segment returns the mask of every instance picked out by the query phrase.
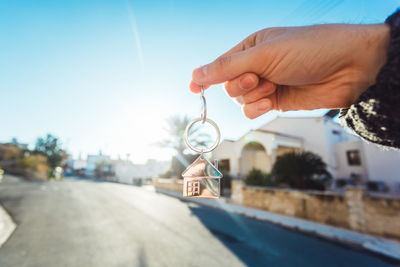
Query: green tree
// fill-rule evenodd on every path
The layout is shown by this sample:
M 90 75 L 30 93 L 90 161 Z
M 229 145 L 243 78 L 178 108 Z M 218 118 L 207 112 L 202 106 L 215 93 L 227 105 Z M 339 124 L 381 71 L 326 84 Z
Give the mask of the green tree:
M 272 169 L 272 174 L 278 183 L 285 183 L 290 185 L 290 187 L 300 189 L 307 189 L 324 190 L 326 184 L 332 179 L 331 174 L 327 170 L 327 166 L 320 156 L 311 152 L 303 151 L 305 152 L 290 152 L 278 157 Z
M 49 166 L 52 170 L 56 167 L 62 165 L 63 161 L 66 157 L 66 155 L 65 151 L 61 148 L 61 143 L 58 138 L 50 134 L 46 134 L 48 135 L 44 138 L 38 138 L 36 142 L 34 152 L 36 153 L 40 153 L 46 156 L 48 161 Z
M 14 145 L 18 147 L 19 143 L 17 138 L 15 137 L 14 136 L 11 140 L 10 144 Z

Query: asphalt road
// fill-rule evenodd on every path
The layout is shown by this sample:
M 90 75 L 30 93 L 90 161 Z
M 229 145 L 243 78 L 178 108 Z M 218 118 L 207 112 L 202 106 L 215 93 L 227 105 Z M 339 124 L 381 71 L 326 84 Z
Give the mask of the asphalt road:
M 52 266 L 97 266 L 247 266 L 398 266 L 399 264 L 347 245 L 343 245 L 287 229 L 268 223 L 187 202 L 156 193 L 150 189 L 112 183 L 72 179 L 56 182 L 33 182 L 7 176 L 0 185 L 0 202 L 11 215 L 17 224 L 17 229 L 7 242 L 0 248 L 0 267 L 17 266 L 38 266 L 43 267 Z

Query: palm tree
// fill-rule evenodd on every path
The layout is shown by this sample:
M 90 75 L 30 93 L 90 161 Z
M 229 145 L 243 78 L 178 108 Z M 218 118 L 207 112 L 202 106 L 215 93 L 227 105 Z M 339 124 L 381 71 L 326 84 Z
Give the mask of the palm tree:
M 304 151 L 302 152 L 290 152 L 278 157 L 272 169 L 272 175 L 278 183 L 285 183 L 290 185 L 290 187 L 300 189 L 309 189 L 324 190 L 326 185 L 331 179 L 331 174 L 327 170 L 327 166 L 320 156 L 311 152 Z
M 185 142 L 183 137 L 186 126 L 190 121 L 190 119 L 186 116 L 180 117 L 179 115 L 175 115 L 166 119 L 167 126 L 165 129 L 169 136 L 167 139 L 165 139 L 158 143 L 161 147 L 165 147 L 174 149 L 179 155 L 183 155 L 186 148 Z
M 184 153 L 188 150 L 184 138 L 184 133 L 187 125 L 190 123 L 191 119 L 187 116 L 182 117 L 178 115 L 175 115 L 170 117 L 166 120 L 167 124 L 166 130 L 169 136 L 168 138 L 158 143 L 159 146 L 173 149 L 176 151 L 176 155 L 172 159 L 170 168 L 165 175 L 169 177 L 173 176 L 180 177 L 181 174 L 185 169 L 197 156 L 190 153 Z M 206 147 L 210 142 L 210 136 L 205 133 L 201 133 L 199 128 L 192 127 L 189 138 L 191 143 L 192 144 L 199 148 Z
M 175 150 L 177 154 L 182 156 L 185 155 L 185 151 L 187 148 L 186 144 L 184 140 L 184 133 L 186 126 L 190 123 L 191 119 L 186 115 L 182 117 L 178 115 L 174 115 L 166 119 L 167 125 L 166 130 L 169 136 L 168 138 L 158 143 L 162 147 L 166 147 L 171 148 Z M 210 136 L 206 133 L 199 133 L 200 128 L 192 127 L 189 138 L 191 143 L 197 147 L 201 148 L 207 146 L 210 142 Z

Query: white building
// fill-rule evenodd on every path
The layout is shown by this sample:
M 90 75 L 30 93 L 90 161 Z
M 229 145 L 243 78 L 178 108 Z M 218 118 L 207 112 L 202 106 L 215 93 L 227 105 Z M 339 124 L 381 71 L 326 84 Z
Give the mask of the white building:
M 82 159 L 75 159 L 77 160 L 72 159 L 70 160 L 69 160 L 68 164 L 71 169 L 74 170 L 86 169 L 87 161 Z
M 213 151 L 213 157 L 220 159 L 220 165 L 232 175 L 243 179 L 253 167 L 269 173 L 277 157 L 289 151 L 310 151 L 319 155 L 327 165 L 330 172 L 335 179 L 347 179 L 351 177 L 356 178 L 364 183 L 368 181 L 384 181 L 393 191 L 400 181 L 400 151 L 385 151 L 375 145 L 366 143 L 356 136 L 350 133 L 329 117 L 279 117 L 255 130 L 252 130 L 237 140 L 225 140 Z
M 133 184 L 134 180 L 143 179 L 153 178 L 163 173 L 167 170 L 169 166 L 169 162 L 165 161 L 157 161 L 150 158 L 146 163 L 142 164 L 134 164 L 128 160 L 119 160 L 113 161 L 113 170 L 115 174 L 115 180 L 119 182 L 124 183 Z
M 98 155 L 88 155 L 87 157 L 86 164 L 85 175 L 89 177 L 93 177 L 95 174 L 95 170 L 98 165 L 101 164 L 105 165 L 104 167 L 102 168 L 107 168 L 102 171 L 109 172 L 110 170 L 108 166 L 105 166 L 111 164 L 111 160 L 110 156 L 106 155 L 103 155 L 100 151 Z

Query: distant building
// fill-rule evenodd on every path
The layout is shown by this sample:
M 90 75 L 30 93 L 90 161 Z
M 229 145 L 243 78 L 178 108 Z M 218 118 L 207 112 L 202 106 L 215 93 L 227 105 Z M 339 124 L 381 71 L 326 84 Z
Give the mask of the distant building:
M 71 159 L 73 158 L 69 159 L 68 160 L 67 164 L 69 168 L 70 168 L 74 171 L 84 169 L 86 169 L 87 163 L 87 161 L 82 159 Z
M 158 161 L 150 159 L 144 164 L 134 164 L 128 160 L 114 160 L 112 163 L 113 172 L 115 173 L 115 180 L 122 183 L 128 183 L 130 184 L 134 182 L 134 180 L 152 178 L 156 177 L 161 174 L 165 172 L 169 166 L 169 162 L 165 161 Z
M 86 162 L 85 175 L 89 177 L 94 177 L 95 173 L 96 167 L 100 166 L 105 169 L 101 170 L 101 171 L 106 173 L 111 172 L 111 157 L 107 155 L 103 155 L 100 151 L 98 155 L 88 155 L 87 158 Z
M 131 161 L 127 160 L 113 160 L 112 164 L 113 170 L 115 174 L 114 180 L 115 180 L 121 183 L 126 183 L 131 184 L 133 181 L 134 176 L 136 172 L 134 165 Z
M 339 181 L 348 181 L 352 179 L 366 185 L 372 182 L 384 183 L 390 187 L 392 191 L 396 190 L 400 181 L 400 151 L 385 151 L 375 145 L 366 143 L 356 136 L 352 134 L 328 117 L 279 117 L 254 130 L 252 130 L 237 140 L 224 140 L 213 152 L 213 157 L 220 159 L 220 167 L 232 175 L 243 179 L 253 167 L 269 173 L 277 157 L 290 151 L 310 151 L 321 156 L 335 180 L 334 187 L 339 187 Z
M 116 159 L 118 160 L 112 160 L 110 156 L 104 155 L 100 152 L 96 155 L 88 155 L 86 160 L 82 160 L 80 156 L 78 159 L 68 158 L 67 165 L 70 172 L 74 175 L 100 178 L 105 180 L 114 181 L 131 184 L 136 180 L 158 177 L 157 176 L 166 172 L 169 166 L 169 161 L 158 161 L 150 158 L 145 164 L 135 164 L 128 160 Z

